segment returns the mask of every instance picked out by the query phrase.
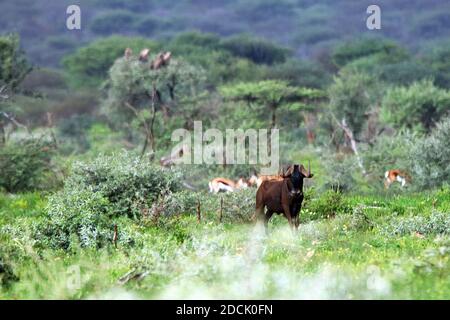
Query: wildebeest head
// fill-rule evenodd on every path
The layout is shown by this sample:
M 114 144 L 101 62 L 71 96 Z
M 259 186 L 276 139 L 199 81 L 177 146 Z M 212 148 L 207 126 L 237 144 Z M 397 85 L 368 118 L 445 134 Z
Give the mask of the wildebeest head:
M 311 178 L 314 176 L 311 172 L 310 166 L 310 162 L 308 162 L 308 172 L 301 163 L 300 165 L 296 164 L 289 166 L 287 170 L 282 174 L 283 178 L 289 178 L 289 183 L 290 191 L 291 195 L 301 195 L 303 188 L 303 178 Z

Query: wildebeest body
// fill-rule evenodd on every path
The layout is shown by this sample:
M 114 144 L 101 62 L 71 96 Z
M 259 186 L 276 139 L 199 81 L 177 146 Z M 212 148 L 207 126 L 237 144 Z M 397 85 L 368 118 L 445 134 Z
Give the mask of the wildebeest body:
M 303 166 L 295 165 L 289 174 L 284 176 L 283 181 L 264 181 L 258 189 L 256 196 L 256 209 L 255 213 L 257 219 L 263 219 L 267 230 L 267 224 L 274 213 L 283 214 L 287 219 L 290 225 L 295 227 L 297 229 L 299 225 L 299 215 L 303 199 L 303 178 L 310 178 L 314 175 L 310 174 L 310 169 L 307 173 Z M 264 208 L 268 209 L 264 215 Z

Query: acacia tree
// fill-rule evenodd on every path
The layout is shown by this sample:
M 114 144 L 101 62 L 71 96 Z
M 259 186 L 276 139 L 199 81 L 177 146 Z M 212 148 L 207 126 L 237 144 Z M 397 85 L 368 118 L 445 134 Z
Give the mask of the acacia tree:
M 204 79 L 204 73 L 202 69 L 193 66 L 181 59 L 170 59 L 170 53 L 161 53 L 147 57 L 128 55 L 116 60 L 110 71 L 108 98 L 103 107 L 104 112 L 116 126 L 131 131 L 130 123 L 134 120 L 143 131 L 145 136 L 142 154 L 144 154 L 149 145 L 153 153 L 155 149 L 155 138 L 154 129 L 156 113 L 161 112 L 167 120 L 172 114 L 183 107 L 183 102 L 187 99 L 192 99 L 198 94 L 198 90 Z
M 305 109 L 305 103 L 322 97 L 321 91 L 313 89 L 295 87 L 290 85 L 286 81 L 274 80 L 265 80 L 265 81 L 241 83 L 233 85 L 220 87 L 220 91 L 224 98 L 236 101 L 245 101 L 249 106 L 256 105 L 262 108 L 262 114 L 270 113 L 270 127 L 275 128 L 277 124 L 277 113 L 281 108 L 285 108 L 295 112 Z

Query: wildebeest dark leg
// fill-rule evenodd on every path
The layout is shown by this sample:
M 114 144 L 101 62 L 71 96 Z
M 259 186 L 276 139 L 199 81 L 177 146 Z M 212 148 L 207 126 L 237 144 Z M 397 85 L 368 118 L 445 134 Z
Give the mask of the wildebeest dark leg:
M 262 207 L 256 207 L 254 217 L 253 217 L 256 222 L 260 222 L 264 221 L 265 218 L 264 213 L 264 206 L 260 206 Z
M 289 206 L 289 205 L 285 204 L 287 205 L 283 205 L 283 207 L 284 213 L 286 217 L 291 228 L 293 227 L 293 225 L 291 213 Z
M 294 220 L 295 231 L 296 229 L 297 231 L 300 223 L 299 217 L 301 209 L 301 205 L 295 204 L 294 204 L 292 212 Z
M 266 234 L 268 234 L 268 223 L 274 212 L 270 210 L 267 210 L 266 214 L 265 215 L 264 223 Z
M 299 219 L 299 215 L 297 215 L 294 220 L 294 223 L 296 231 L 298 231 L 298 228 L 300 223 Z

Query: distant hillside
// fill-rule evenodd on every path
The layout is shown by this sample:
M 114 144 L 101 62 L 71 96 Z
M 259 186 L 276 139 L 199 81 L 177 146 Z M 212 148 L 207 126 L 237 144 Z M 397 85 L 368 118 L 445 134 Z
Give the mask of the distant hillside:
M 291 48 L 299 56 L 312 56 L 342 40 L 369 34 L 376 34 L 392 38 L 415 50 L 426 47 L 428 43 L 433 44 L 450 37 L 450 4 L 448 0 L 381 0 L 377 1 L 357 0 L 338 1 L 334 0 L 182 0 L 173 1 L 161 0 L 88 0 L 76 1 L 82 8 L 82 31 L 68 31 L 65 27 L 66 9 L 69 4 L 75 4 L 72 0 L 45 1 L 41 0 L 0 1 L 0 29 L 4 32 L 18 32 L 29 57 L 36 64 L 46 66 L 58 66 L 63 55 L 92 40 L 113 34 L 138 35 L 155 39 L 163 39 L 185 31 L 196 30 L 227 36 L 239 33 L 248 33 L 260 36 Z M 380 5 L 382 12 L 382 31 L 368 31 L 365 23 L 367 6 L 374 3 Z

